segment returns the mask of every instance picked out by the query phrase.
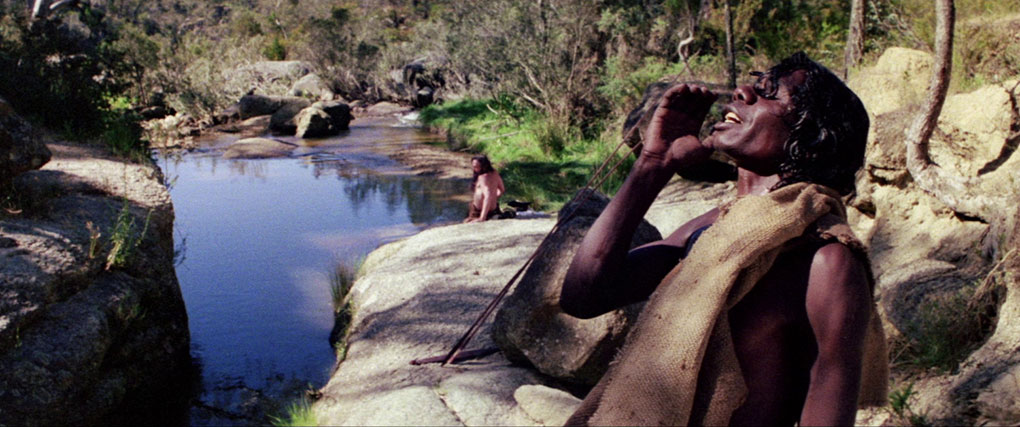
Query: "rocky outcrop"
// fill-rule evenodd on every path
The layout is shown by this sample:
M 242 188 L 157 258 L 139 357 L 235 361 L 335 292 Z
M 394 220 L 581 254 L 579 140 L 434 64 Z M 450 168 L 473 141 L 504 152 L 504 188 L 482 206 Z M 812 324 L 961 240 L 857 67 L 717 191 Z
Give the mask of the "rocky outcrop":
M 315 100 L 331 100 L 336 96 L 328 83 L 316 74 L 307 74 L 295 82 L 288 93 L 289 96 L 304 97 Z
M 187 381 L 190 365 L 187 317 L 174 269 L 173 208 L 159 169 L 150 164 L 135 164 L 115 159 L 94 148 L 61 143 L 50 145 L 54 159 L 40 170 L 24 173 L 12 182 L 17 206 L 0 214 L 0 423 L 15 425 L 48 425 L 68 423 L 90 424 L 137 417 L 149 419 L 177 410 L 182 411 L 188 406 L 185 391 L 175 386 Z
M 252 93 L 273 96 L 280 96 L 288 94 L 296 82 L 313 71 L 313 66 L 309 63 L 302 61 L 262 61 L 240 67 L 229 71 L 228 80 L 224 87 L 239 91 L 234 93 Z
M 364 108 L 364 115 L 369 116 L 399 115 L 409 113 L 413 108 L 406 106 L 388 102 L 380 102 Z
M 227 148 L 222 157 L 226 159 L 253 159 L 287 157 L 297 146 L 293 144 L 272 139 L 255 137 L 242 139 L 233 143 Z
M 10 104 L 0 97 L 0 188 L 5 187 L 16 176 L 27 171 L 39 168 L 49 161 L 51 154 L 38 133 L 34 131 L 30 125 L 16 114 Z
M 312 106 L 321 109 L 328 115 L 329 115 L 332 127 L 337 131 L 349 130 L 349 124 L 353 119 L 350 106 L 344 102 L 338 101 L 321 101 L 314 104 Z
M 291 118 L 302 109 L 309 106 L 312 103 L 306 99 L 298 97 L 270 96 L 249 94 L 244 96 L 239 100 L 238 107 L 239 119 L 244 120 L 256 116 L 271 115 L 282 109 L 292 112 L 289 117 L 284 118 L 284 121 Z
M 549 380 L 533 370 L 511 364 L 499 353 L 459 364 L 452 368 L 431 364 L 416 366 L 409 364 L 412 359 L 444 354 L 466 330 L 553 225 L 552 219 L 517 220 L 454 225 L 430 229 L 410 238 L 380 247 L 368 256 L 350 295 L 354 316 L 345 359 L 338 367 L 313 408 L 319 425 L 530 425 L 562 423 L 563 418 L 538 420 L 549 414 L 569 414 L 580 401 L 572 396 L 547 389 Z M 469 349 L 492 347 L 490 319 L 474 339 Z
M 337 135 L 342 131 L 348 129 L 349 123 L 352 119 L 350 106 L 338 101 L 320 101 L 300 111 L 294 118 L 296 126 L 295 135 L 300 138 L 319 138 Z
M 447 60 L 442 57 L 432 55 L 418 58 L 398 69 L 392 69 L 388 74 L 389 79 L 379 89 L 383 98 L 391 101 L 409 104 L 417 108 L 422 108 L 440 100 L 440 92 L 447 86 L 446 77 Z
M 298 113 L 310 106 L 310 102 L 302 98 L 294 98 L 301 101 L 288 102 L 272 113 L 270 121 L 269 130 L 275 135 L 294 135 L 297 130 L 297 124 L 295 119 Z
M 993 231 L 988 222 L 955 214 L 951 209 L 916 186 L 905 166 L 904 133 L 917 115 L 915 106 L 926 93 L 932 59 L 928 53 L 899 48 L 887 50 L 874 67 L 863 69 L 849 82 L 869 111 L 872 123 L 865 168 L 858 181 L 858 193 L 849 212 L 852 225 L 869 246 L 878 284 L 877 293 L 887 333 L 902 348 L 923 338 L 925 320 L 935 309 L 971 293 L 986 278 L 995 263 L 1008 252 L 1009 246 L 993 251 L 1006 237 Z M 1008 289 L 1004 304 L 990 307 L 1000 309 L 997 323 L 989 338 L 983 337 L 979 321 L 989 307 L 966 307 L 953 314 L 952 324 L 973 324 L 971 342 L 982 345 L 962 362 L 957 373 L 928 372 L 913 380 L 918 396 L 910 402 L 915 413 L 925 413 L 928 421 L 938 424 L 1015 424 L 1020 418 L 1014 402 L 1020 400 L 1015 374 L 1020 362 L 1015 356 L 1020 344 L 1015 338 L 1020 326 L 1020 317 L 1015 315 L 1016 289 Z M 1020 184 L 1015 177 L 1020 164 L 1020 155 L 1016 154 L 1020 118 L 1014 81 L 948 96 L 929 148 L 933 160 L 954 175 L 981 178 L 981 193 L 999 195 L 1013 201 L 1012 206 L 1020 202 Z M 865 413 L 861 423 L 883 422 L 882 413 Z M 1003 384 L 1012 384 L 1012 391 L 1006 393 Z M 967 343 L 946 343 L 942 345 L 963 346 Z
M 493 338 L 509 360 L 534 366 L 539 372 L 567 382 L 594 385 L 603 375 L 644 304 L 636 304 L 589 319 L 580 319 L 563 313 L 558 304 L 563 280 L 582 239 L 597 217 L 609 202 L 607 197 L 598 193 L 590 193 L 587 197 L 576 194 L 575 201 L 567 204 L 559 211 L 561 219 L 571 212 L 575 212 L 538 250 L 538 255 L 496 314 L 493 329 Z M 660 233 L 647 222 L 642 222 L 632 241 L 632 247 L 662 239 Z
M 300 111 L 294 118 L 296 125 L 295 135 L 300 138 L 320 138 L 334 135 L 339 132 L 333 128 L 329 114 L 317 107 L 309 107 Z
M 313 104 L 305 98 L 297 97 L 279 97 L 255 95 L 247 95 L 242 97 L 238 104 L 240 118 L 244 120 L 259 116 L 270 115 L 268 128 L 274 135 L 295 135 L 312 138 L 336 135 L 341 131 L 348 129 L 349 122 L 353 119 L 350 106 L 340 101 L 318 101 Z

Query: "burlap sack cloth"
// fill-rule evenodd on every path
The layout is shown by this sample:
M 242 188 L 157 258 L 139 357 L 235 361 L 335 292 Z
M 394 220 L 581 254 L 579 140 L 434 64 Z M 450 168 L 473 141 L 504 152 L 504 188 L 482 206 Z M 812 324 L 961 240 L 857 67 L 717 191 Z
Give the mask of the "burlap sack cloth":
M 743 196 L 725 208 L 713 226 L 706 230 L 685 260 L 665 277 L 650 299 L 609 370 L 566 424 L 615 425 L 724 425 L 729 423 L 732 412 L 742 404 L 747 392 L 735 353 L 726 314 L 769 269 L 787 244 L 806 233 L 814 233 L 822 239 L 840 241 L 859 253 L 864 249 L 846 224 L 845 209 L 837 192 L 815 184 L 799 183 L 780 188 L 762 196 Z M 881 324 L 872 302 L 869 329 L 866 336 L 859 406 L 881 405 L 885 403 L 888 374 L 887 356 Z

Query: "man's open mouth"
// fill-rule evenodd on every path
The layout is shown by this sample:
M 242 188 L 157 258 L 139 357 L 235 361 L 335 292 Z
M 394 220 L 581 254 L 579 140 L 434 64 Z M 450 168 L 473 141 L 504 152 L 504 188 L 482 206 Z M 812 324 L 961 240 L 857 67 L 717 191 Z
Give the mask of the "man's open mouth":
M 725 114 L 724 118 L 724 122 L 729 123 L 734 123 L 738 124 L 742 122 L 741 118 L 734 112 L 730 111 Z

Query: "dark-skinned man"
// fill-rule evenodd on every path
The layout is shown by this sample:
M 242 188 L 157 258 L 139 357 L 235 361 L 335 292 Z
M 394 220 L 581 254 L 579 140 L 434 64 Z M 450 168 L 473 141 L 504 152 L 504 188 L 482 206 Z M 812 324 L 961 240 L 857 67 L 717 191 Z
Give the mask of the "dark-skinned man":
M 872 301 L 872 282 L 865 250 L 846 225 L 842 197 L 854 191 L 854 175 L 862 165 L 869 119 L 859 99 L 830 71 L 798 53 L 758 76 L 754 84 L 738 87 L 711 135 L 700 141 L 698 131 L 717 95 L 700 86 L 676 85 L 665 93 L 648 126 L 641 154 L 623 185 L 583 239 L 565 278 L 560 303 L 566 313 L 586 319 L 634 302 L 649 300 L 615 361 L 567 424 L 603 425 L 722 425 L 852 425 L 859 404 L 876 404 L 884 400 L 887 375 L 883 339 Z M 687 222 L 663 240 L 628 250 L 632 235 L 657 195 L 677 171 L 704 162 L 714 150 L 728 155 L 738 167 L 737 199 Z

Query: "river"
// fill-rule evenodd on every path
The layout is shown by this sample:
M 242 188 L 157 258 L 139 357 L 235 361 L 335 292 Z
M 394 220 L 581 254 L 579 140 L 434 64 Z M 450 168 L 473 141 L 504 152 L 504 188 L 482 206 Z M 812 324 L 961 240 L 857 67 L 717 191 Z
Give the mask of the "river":
M 225 161 L 221 151 L 238 137 L 226 134 L 204 141 L 197 150 L 182 155 L 162 156 L 159 161 L 169 183 L 175 210 L 175 246 L 179 250 L 177 273 L 188 313 L 193 355 L 197 369 L 193 402 L 188 418 L 191 425 L 249 424 L 266 422 L 266 415 L 280 415 L 287 403 L 324 384 L 336 359 L 327 339 L 334 322 L 329 280 L 337 264 L 354 265 L 378 245 L 417 233 L 426 227 L 460 220 L 465 214 L 466 182 L 422 177 L 384 155 L 380 147 L 424 143 L 437 137 L 393 120 L 353 121 L 350 131 L 338 137 L 309 141 L 281 138 L 301 145 L 289 158 Z

